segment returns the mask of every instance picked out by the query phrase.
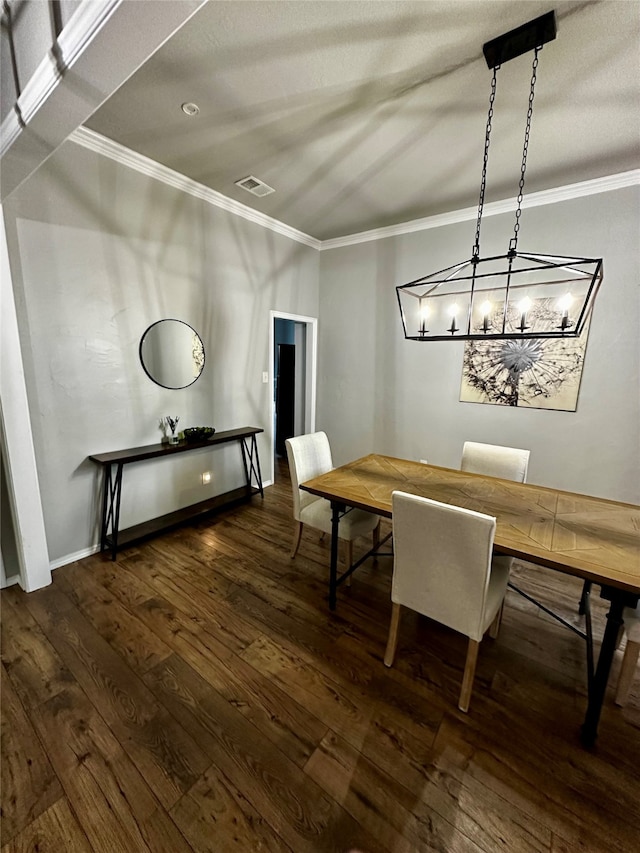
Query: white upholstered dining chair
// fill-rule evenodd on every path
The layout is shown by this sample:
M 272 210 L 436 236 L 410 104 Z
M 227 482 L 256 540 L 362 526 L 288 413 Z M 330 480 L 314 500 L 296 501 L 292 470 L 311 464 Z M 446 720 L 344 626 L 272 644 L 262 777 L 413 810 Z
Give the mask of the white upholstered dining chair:
M 285 443 L 289 465 L 293 496 L 294 534 L 290 558 L 296 557 L 304 524 L 328 534 L 332 533 L 332 512 L 330 502 L 300 489 L 300 484 L 333 469 L 332 457 L 327 435 L 323 431 L 287 439 Z M 339 525 L 339 538 L 345 542 L 345 564 L 348 569 L 353 563 L 353 541 L 358 537 L 372 534 L 374 547 L 379 543 L 380 518 L 374 514 L 357 509 L 351 509 L 341 519 Z
M 625 630 L 627 641 L 616 690 L 615 703 L 620 706 L 625 706 L 635 674 L 640 654 L 640 602 L 635 609 L 625 607 L 624 614 Z
M 463 446 L 461 465 L 461 470 L 473 473 L 496 477 L 522 483 L 526 482 L 530 451 L 514 448 L 467 441 Z
M 395 548 L 391 598 L 392 614 L 384 663 L 391 667 L 396 653 L 401 607 L 406 606 L 468 637 L 467 655 L 458 706 L 464 712 L 468 711 L 480 642 L 488 628 L 494 637 L 499 624 L 497 620 L 507 587 L 509 570 L 502 562 L 491 559 L 497 519 L 487 515 L 402 492 L 394 492 L 392 496 L 393 528 Z
M 496 477 L 522 483 L 526 482 L 530 454 L 528 450 L 468 441 L 463 446 L 461 465 L 461 470 L 477 474 Z M 493 559 L 496 564 L 500 563 L 510 573 L 513 560 L 506 556 L 497 556 Z M 497 626 L 499 627 L 503 613 L 503 604 L 497 617 Z

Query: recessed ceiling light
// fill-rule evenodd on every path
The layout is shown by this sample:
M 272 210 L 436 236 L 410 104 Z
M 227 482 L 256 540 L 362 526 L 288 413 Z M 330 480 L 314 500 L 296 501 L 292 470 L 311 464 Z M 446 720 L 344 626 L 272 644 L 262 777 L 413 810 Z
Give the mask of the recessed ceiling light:
M 184 113 L 189 116 L 194 116 L 198 114 L 200 110 L 196 104 L 191 102 L 181 104 L 181 108 Z

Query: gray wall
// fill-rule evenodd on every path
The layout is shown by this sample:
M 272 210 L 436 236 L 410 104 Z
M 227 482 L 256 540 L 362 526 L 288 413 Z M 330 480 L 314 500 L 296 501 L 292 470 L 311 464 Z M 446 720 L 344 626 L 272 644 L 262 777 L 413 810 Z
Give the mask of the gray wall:
M 219 430 L 248 425 L 265 427 L 258 444 L 265 469 L 270 449 L 270 385 L 261 383 L 262 372 L 268 368 L 269 310 L 318 316 L 318 252 L 171 188 L 72 143 L 67 143 L 5 203 L 4 209 L 50 559 L 55 562 L 92 547 L 97 542 L 98 470 L 87 458 L 90 454 L 159 442 L 158 420 L 165 415 L 180 415 L 180 429 L 192 425 L 213 425 Z M 231 446 L 133 466 L 125 470 L 121 524 L 122 528 L 242 484 L 240 448 Z M 182 390 L 164 390 L 150 381 L 139 364 L 138 348 L 141 335 L 150 324 L 167 316 L 186 321 L 201 334 L 207 358 L 202 376 L 194 385 Z M 202 487 L 201 472 L 213 471 L 213 485 Z
M 458 468 L 464 440 L 470 440 L 530 448 L 529 482 L 626 501 L 640 502 L 640 394 L 639 355 L 640 308 L 639 189 L 633 187 L 523 211 L 519 248 L 535 252 L 604 257 L 604 278 L 593 313 L 576 413 L 459 402 L 463 343 L 404 341 L 394 286 L 470 257 L 475 223 L 469 222 L 322 252 L 319 347 L 318 428 L 328 431 L 336 464 L 374 451 Z M 513 225 L 512 215 L 485 217 L 481 243 L 483 256 L 505 253 Z

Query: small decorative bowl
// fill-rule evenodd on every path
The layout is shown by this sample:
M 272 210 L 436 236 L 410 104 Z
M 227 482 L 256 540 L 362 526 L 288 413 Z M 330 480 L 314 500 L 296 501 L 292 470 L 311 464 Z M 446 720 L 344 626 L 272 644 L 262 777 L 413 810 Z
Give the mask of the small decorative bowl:
M 208 440 L 215 433 L 215 429 L 212 427 L 193 427 L 184 429 L 184 437 L 187 442 L 192 443 Z

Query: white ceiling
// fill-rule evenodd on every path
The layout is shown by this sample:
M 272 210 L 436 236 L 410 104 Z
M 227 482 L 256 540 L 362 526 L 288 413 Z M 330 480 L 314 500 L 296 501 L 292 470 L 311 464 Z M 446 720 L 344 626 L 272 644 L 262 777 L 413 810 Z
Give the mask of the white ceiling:
M 525 191 L 533 192 L 638 168 L 640 164 L 640 4 L 632 0 L 592 2 L 525 0 L 397 0 L 333 0 L 230 0 L 210 0 L 85 123 L 89 128 L 228 196 L 321 240 L 477 205 L 491 74 L 482 55 L 483 43 L 555 7 L 559 35 L 541 51 Z M 533 53 L 506 63 L 498 73 L 498 87 L 489 162 L 487 201 L 513 197 L 517 191 Z M 274 194 L 258 199 L 233 184 L 251 174 L 277 189 Z M 180 109 L 183 102 L 197 102 L 200 114 L 190 119 Z

